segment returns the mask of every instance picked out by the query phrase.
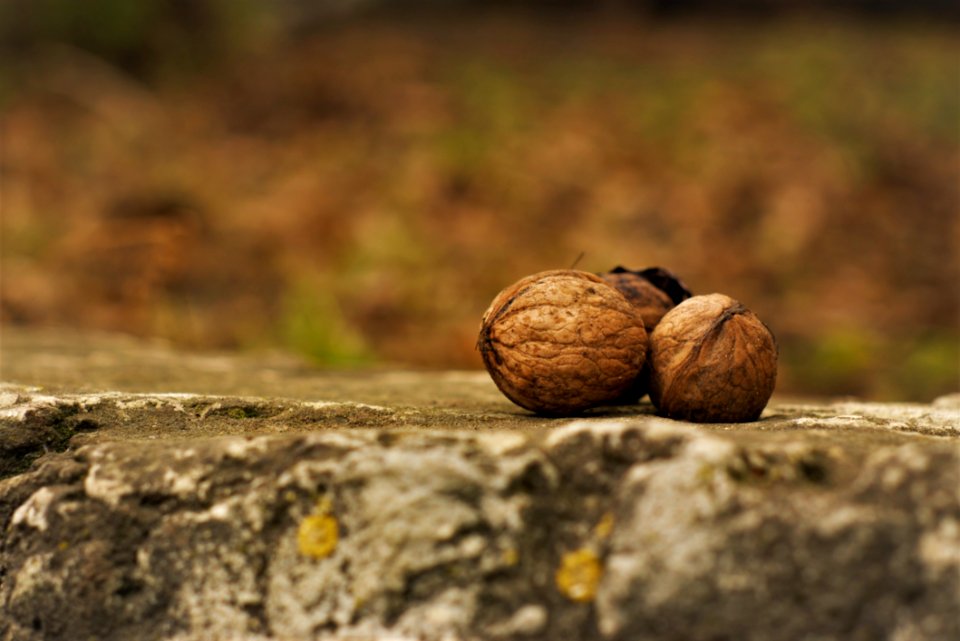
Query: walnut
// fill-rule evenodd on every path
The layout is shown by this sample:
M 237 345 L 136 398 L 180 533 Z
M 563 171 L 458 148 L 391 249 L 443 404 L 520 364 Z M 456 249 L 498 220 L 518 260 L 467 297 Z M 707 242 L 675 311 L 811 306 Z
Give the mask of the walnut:
M 740 422 L 757 420 L 775 388 L 777 367 L 777 346 L 773 334 L 756 316 L 740 303 L 723 294 L 711 294 L 691 298 L 678 305 L 664 316 L 650 336 L 650 399 L 661 414 L 669 417 L 698 422 Z
M 650 333 L 663 316 L 676 305 L 693 295 L 674 274 L 658 266 L 641 270 L 628 270 L 620 265 L 600 277 L 613 286 L 641 311 L 646 329 Z
M 618 265 L 610 271 L 600 275 L 606 282 L 612 285 L 626 297 L 640 311 L 648 336 L 667 312 L 675 306 L 692 295 L 685 285 L 671 272 L 658 266 L 640 270 L 630 270 Z M 635 403 L 648 392 L 650 374 L 649 369 L 650 365 L 648 358 L 646 364 L 635 382 L 622 396 L 614 401 L 617 404 Z
M 620 396 L 637 378 L 646 357 L 647 336 L 640 313 L 624 296 L 596 275 L 576 270 L 555 270 L 538 273 L 520 280 L 499 293 L 483 316 L 478 344 L 485 366 L 498 387 L 511 401 L 524 408 L 546 415 L 570 415 L 606 403 Z

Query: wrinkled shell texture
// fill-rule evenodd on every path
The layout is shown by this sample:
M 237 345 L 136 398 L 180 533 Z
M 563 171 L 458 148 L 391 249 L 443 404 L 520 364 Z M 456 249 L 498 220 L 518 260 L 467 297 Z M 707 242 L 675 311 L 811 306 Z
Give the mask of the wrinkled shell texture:
M 603 279 L 619 291 L 640 311 L 646 329 L 649 333 L 670 309 L 674 307 L 674 303 L 666 293 L 641 276 L 628 272 L 608 273 L 602 275 Z
M 777 347 L 772 333 L 755 315 L 738 302 L 725 295 L 712 294 L 688 299 L 667 313 L 651 335 L 650 366 L 652 372 L 649 392 L 651 400 L 661 414 L 669 417 L 698 422 L 743 422 L 757 419 L 771 396 L 776 383 Z
M 574 270 L 556 270 L 539 273 L 525 278 L 500 292 L 484 315 L 478 344 L 487 370 L 501 391 L 516 404 L 535 412 L 551 415 L 573 414 L 616 399 L 633 383 L 642 368 L 646 355 L 647 337 L 640 314 L 618 291 L 593 274 Z
M 614 270 L 600 275 L 604 280 L 619 291 L 639 310 L 649 338 L 650 334 L 662 318 L 675 304 L 668 294 L 638 272 L 629 270 L 619 271 Z M 622 404 L 634 403 L 649 392 L 650 366 L 649 358 L 634 383 L 613 403 Z

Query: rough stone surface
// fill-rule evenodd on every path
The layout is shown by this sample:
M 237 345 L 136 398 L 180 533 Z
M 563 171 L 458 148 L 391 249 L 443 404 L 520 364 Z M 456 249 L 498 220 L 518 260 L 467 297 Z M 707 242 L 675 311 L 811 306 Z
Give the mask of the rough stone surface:
M 775 398 L 757 423 L 696 425 L 654 417 L 650 404 L 606 408 L 574 421 L 531 416 L 502 397 L 484 373 L 317 372 L 283 357 L 190 356 L 126 340 L 8 332 L 3 337 L 0 416 L 0 640 L 150 640 L 571 639 L 658 639 L 943 640 L 960 638 L 960 405 L 955 395 L 924 406 L 854 402 L 804 403 Z

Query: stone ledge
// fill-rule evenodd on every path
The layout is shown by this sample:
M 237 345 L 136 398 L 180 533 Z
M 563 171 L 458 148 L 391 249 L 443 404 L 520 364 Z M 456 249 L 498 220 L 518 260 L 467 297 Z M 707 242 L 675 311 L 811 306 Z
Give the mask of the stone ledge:
M 196 393 L 178 393 L 161 383 L 137 392 L 112 383 L 147 349 L 127 341 L 116 354 L 98 342 L 105 391 L 95 391 L 96 377 L 80 386 L 74 372 L 37 368 L 48 348 L 25 339 L 3 349 L 26 359 L 3 372 L 12 382 L 0 387 L 0 611 L 0 639 L 206 640 L 509 639 L 930 639 L 960 638 L 960 431 L 956 398 L 928 405 L 774 402 L 757 423 L 701 426 L 654 417 L 650 405 L 608 408 L 571 421 L 530 416 L 506 402 L 482 373 L 371 372 L 339 376 L 289 365 L 263 370 L 230 357 L 216 357 L 234 376 L 230 384 L 199 376 Z M 192 359 L 149 346 L 155 362 L 181 363 L 183 376 L 202 370 Z M 92 355 L 65 349 L 58 366 L 82 366 Z M 245 391 L 263 382 L 271 396 L 251 396 Z

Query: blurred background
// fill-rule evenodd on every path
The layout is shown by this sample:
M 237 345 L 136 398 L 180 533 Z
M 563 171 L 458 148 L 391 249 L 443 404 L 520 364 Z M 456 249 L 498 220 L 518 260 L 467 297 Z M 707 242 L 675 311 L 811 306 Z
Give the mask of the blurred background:
M 190 348 L 287 348 L 327 367 L 390 365 L 447 368 L 481 368 L 474 346 L 481 313 L 499 290 L 528 273 L 573 265 L 591 271 L 659 265 L 675 270 L 695 293 L 723 292 L 741 300 L 771 326 L 781 343 L 780 393 L 925 401 L 960 388 L 960 13 L 953 2 L 759 0 L 719 3 L 676 0 L 510 1 L 304 0 L 6 0 L 0 4 L 0 210 L 2 214 L 0 305 L 3 326 L 48 326 L 117 331 L 166 339 Z

